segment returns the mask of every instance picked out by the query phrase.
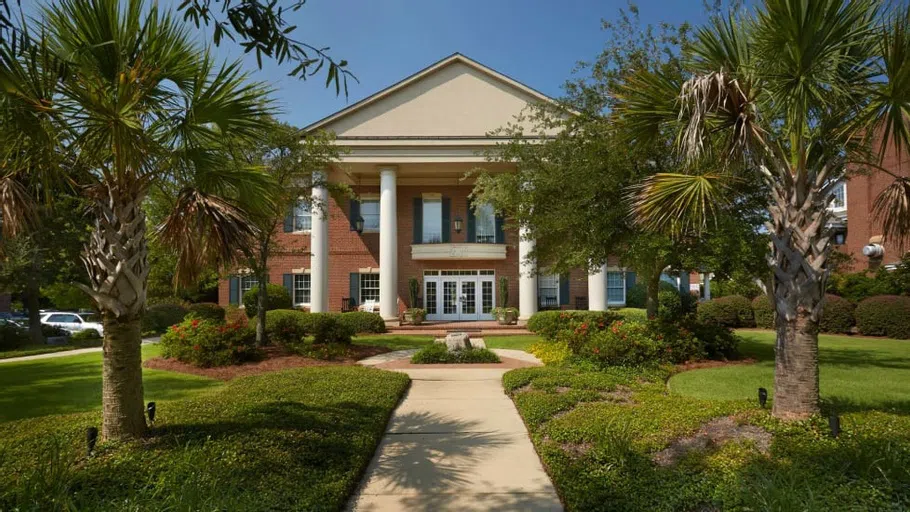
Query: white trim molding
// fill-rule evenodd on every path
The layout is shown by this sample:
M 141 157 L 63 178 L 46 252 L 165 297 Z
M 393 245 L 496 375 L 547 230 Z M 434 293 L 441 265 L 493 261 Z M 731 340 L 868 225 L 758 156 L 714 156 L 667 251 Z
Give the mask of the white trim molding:
M 451 243 L 435 243 L 433 244 L 417 244 L 411 246 L 411 256 L 413 260 L 506 260 L 506 244 Z

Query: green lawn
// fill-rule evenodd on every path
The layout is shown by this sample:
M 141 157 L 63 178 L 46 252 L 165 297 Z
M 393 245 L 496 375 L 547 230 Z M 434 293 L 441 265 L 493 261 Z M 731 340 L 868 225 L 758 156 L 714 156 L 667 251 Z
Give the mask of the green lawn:
M 0 359 L 5 359 L 35 355 L 75 350 L 83 347 L 78 347 L 70 345 L 64 345 L 58 346 L 43 344 L 29 344 L 13 350 L 4 351 L 0 352 Z
M 910 341 L 875 339 L 828 335 L 819 335 L 820 391 L 826 405 L 839 411 L 859 410 L 872 408 L 910 412 Z M 757 359 L 759 363 L 743 366 L 733 366 L 684 372 L 673 376 L 669 382 L 669 388 L 675 394 L 704 399 L 720 399 L 725 400 L 756 399 L 758 387 L 765 387 L 773 397 L 774 351 L 775 333 L 770 331 L 739 331 L 745 341 L 740 348 L 744 356 Z
M 99 446 L 93 457 L 85 457 L 85 427 L 101 423 L 98 411 L 70 415 L 55 415 L 0 424 L 0 510 L 232 510 L 341 510 L 374 452 L 389 416 L 409 384 L 407 375 L 358 367 L 324 367 L 298 369 L 239 378 L 189 398 L 159 402 L 157 421 L 148 438 L 139 443 Z M 56 373 L 62 381 L 85 373 L 98 362 L 81 358 Z M 159 398 L 165 382 L 147 377 L 145 381 L 159 383 L 146 391 L 147 399 Z
M 101 406 L 101 368 L 102 354 L 100 352 L 13 363 L 0 364 L 0 422 L 46 415 L 74 413 L 99 410 Z M 145 397 L 147 401 L 163 401 L 184 398 L 204 390 L 216 388 L 224 384 L 220 381 L 197 376 L 157 370 L 143 369 Z M 160 351 L 159 345 L 143 345 L 143 359 L 157 356 Z
M 434 336 L 418 335 L 367 335 L 354 338 L 354 344 L 381 346 L 394 350 L 421 348 L 432 343 Z M 492 348 L 526 350 L 532 344 L 540 340 L 538 335 L 495 335 L 483 337 L 487 348 Z

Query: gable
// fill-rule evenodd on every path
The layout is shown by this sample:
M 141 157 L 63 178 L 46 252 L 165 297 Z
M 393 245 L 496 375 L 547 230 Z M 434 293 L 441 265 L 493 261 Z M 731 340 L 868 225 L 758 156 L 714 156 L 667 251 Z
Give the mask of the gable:
M 435 137 L 482 137 L 488 132 L 515 122 L 515 117 L 531 104 L 548 98 L 457 54 L 398 84 L 313 125 L 309 129 L 317 128 L 332 131 L 340 138 Z

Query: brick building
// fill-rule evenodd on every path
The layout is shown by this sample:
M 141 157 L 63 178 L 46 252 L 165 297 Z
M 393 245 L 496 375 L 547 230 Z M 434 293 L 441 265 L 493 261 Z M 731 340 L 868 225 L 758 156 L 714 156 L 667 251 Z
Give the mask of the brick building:
M 513 172 L 514 165 L 487 163 L 481 152 L 498 141 L 487 133 L 516 121 L 516 116 L 531 103 L 553 101 L 541 93 L 457 53 L 377 93 L 307 127 L 306 131 L 325 130 L 335 132 L 338 143 L 349 149 L 340 162 L 324 170 L 329 181 L 348 183 L 358 195 L 357 200 L 335 200 L 322 188 L 314 188 L 312 198 L 303 198 L 281 227 L 277 238 L 282 250 L 270 259 L 270 282 L 287 287 L 296 306 L 316 311 L 338 311 L 372 302 L 385 319 L 395 320 L 408 304 L 410 278 L 420 281 L 419 306 L 427 310 L 429 320 L 490 320 L 492 307 L 517 306 L 523 319 L 542 307 L 603 309 L 624 304 L 627 287 L 634 283 L 634 275 L 611 263 L 592 276 L 576 271 L 561 276 L 537 272 L 533 262 L 523 257 L 533 249 L 533 241 L 520 237 L 518 229 L 492 211 L 489 205 L 468 205 L 474 181 L 464 174 L 480 165 L 490 172 Z M 219 302 L 235 304 L 256 282 L 241 271 L 220 283 Z M 499 279 L 508 278 L 510 303 L 503 305 L 499 290 Z M 311 202 L 329 205 L 327 209 L 308 209 Z

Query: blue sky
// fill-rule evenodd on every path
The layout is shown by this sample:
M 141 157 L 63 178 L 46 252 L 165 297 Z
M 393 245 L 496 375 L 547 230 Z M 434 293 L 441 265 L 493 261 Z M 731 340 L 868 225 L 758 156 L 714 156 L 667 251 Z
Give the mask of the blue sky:
M 626 0 L 589 1 L 571 0 L 457 0 L 308 0 L 307 4 L 290 18 L 297 27 L 297 37 L 312 44 L 331 47 L 332 56 L 349 60 L 349 67 L 361 83 L 350 82 L 348 99 L 324 88 L 324 78 L 304 81 L 285 76 L 289 69 L 267 64 L 260 72 L 252 59 L 247 59 L 247 67 L 258 79 L 270 82 L 277 88 L 276 97 L 283 112 L 282 119 L 298 127 L 302 127 L 386 87 L 452 53 L 460 52 L 546 94 L 557 95 L 578 61 L 595 57 L 603 47 L 606 35 L 601 29 L 601 19 L 616 17 L 620 9 L 627 6 Z M 700 0 L 638 0 L 642 23 L 683 22 L 701 23 L 706 17 Z M 238 58 L 243 53 L 229 44 L 217 52 L 224 57 Z

